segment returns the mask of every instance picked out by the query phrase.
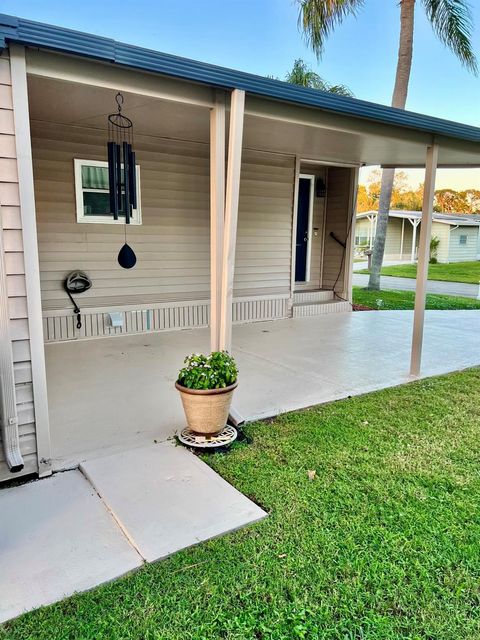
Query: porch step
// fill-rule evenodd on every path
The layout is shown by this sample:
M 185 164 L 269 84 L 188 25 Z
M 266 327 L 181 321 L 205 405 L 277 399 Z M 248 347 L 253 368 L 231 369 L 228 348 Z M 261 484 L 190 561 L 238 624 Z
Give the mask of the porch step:
M 330 301 L 334 300 L 334 295 L 333 291 L 329 290 L 315 290 L 313 291 L 299 291 L 294 293 L 293 300 L 293 304 L 302 303 L 300 304 L 319 302 Z
M 293 308 L 293 317 L 306 317 L 334 313 L 347 312 L 351 310 L 351 306 L 349 302 L 338 300 L 325 300 L 327 301 L 300 303 L 302 304 L 294 303 Z

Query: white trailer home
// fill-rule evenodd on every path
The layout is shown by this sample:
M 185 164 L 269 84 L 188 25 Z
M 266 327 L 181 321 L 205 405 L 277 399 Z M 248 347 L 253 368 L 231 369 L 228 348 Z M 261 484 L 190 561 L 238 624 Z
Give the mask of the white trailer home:
M 435 170 L 437 166 L 479 166 L 480 129 L 163 54 L 100 37 L 8 16 L 0 16 L 0 291 L 0 367 L 2 395 L 1 413 L 0 482 L 25 474 L 48 475 L 52 470 L 75 466 L 84 452 L 115 445 L 121 449 L 157 415 L 157 438 L 167 438 L 173 430 L 168 398 L 173 397 L 172 378 L 150 379 L 147 363 L 150 356 L 141 341 L 129 348 L 128 337 L 159 332 L 164 335 L 162 358 L 181 361 L 185 333 L 173 330 L 210 326 L 211 349 L 231 348 L 232 324 L 349 311 L 357 177 L 359 166 L 426 167 L 427 182 L 419 248 L 419 277 L 411 372 L 419 371 L 423 321 L 424 287 Z M 123 110 L 134 122 L 138 202 L 129 228 L 106 207 L 107 115 L 116 110 L 116 93 L 123 94 Z M 71 271 L 86 272 L 93 287 L 77 297 L 81 327 L 62 283 Z M 134 269 L 122 270 L 116 259 L 126 235 L 138 258 Z
M 437 253 L 438 262 L 442 263 L 475 261 L 480 259 L 480 216 L 467 214 L 451 214 L 432 212 L 432 237 L 438 238 L 439 242 Z M 384 256 L 385 260 L 414 262 L 417 257 L 420 235 L 422 213 L 418 211 L 398 210 L 390 210 L 387 231 Z M 375 239 L 377 219 L 377 211 L 370 211 L 357 214 L 356 222 L 355 243 L 357 250 L 372 248 Z

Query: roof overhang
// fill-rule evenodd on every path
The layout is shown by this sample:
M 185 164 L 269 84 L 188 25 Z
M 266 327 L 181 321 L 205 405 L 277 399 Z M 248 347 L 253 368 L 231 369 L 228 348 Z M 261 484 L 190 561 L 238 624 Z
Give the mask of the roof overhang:
M 0 15 L 0 36 L 5 44 L 12 43 L 28 46 L 27 70 L 30 75 L 99 88 L 107 92 L 121 90 L 155 99 L 180 102 L 199 108 L 212 107 L 217 90 L 229 91 L 235 88 L 247 91 L 244 143 L 250 147 L 297 155 L 306 159 L 357 165 L 376 164 L 395 167 L 424 167 L 426 146 L 435 143 L 439 144 L 439 167 L 480 167 L 480 129 L 466 125 L 363 101 L 296 86 L 291 84 L 128 45 L 109 39 L 27 20 Z

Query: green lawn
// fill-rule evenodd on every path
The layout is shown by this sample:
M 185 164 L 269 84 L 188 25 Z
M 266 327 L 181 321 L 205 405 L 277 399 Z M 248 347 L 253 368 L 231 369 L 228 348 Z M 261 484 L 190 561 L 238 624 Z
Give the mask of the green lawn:
M 477 640 L 480 636 L 480 484 L 478 452 L 480 448 L 480 405 L 478 397 L 480 370 L 475 369 L 338 402 L 247 426 L 252 445 L 238 445 L 228 454 L 207 459 L 226 479 L 266 508 L 270 516 L 259 524 L 183 552 L 112 583 L 25 616 L 4 626 L 4 637 L 13 640 L 321 640 Z M 307 471 L 316 470 L 316 477 L 310 482 Z
M 480 261 L 468 262 L 445 264 L 433 264 L 429 265 L 429 280 L 436 280 L 469 283 L 478 285 L 480 281 Z M 416 264 L 403 264 L 399 265 L 388 266 L 382 267 L 381 275 L 411 278 L 415 278 L 417 268 Z M 356 273 L 362 273 L 367 274 L 370 272 L 366 269 L 356 271 Z
M 410 310 L 414 308 L 415 292 L 411 291 L 396 291 L 390 290 L 372 291 L 359 287 L 353 287 L 353 300 L 354 304 L 364 305 L 373 309 L 388 310 Z M 480 309 L 480 301 L 468 298 L 434 294 L 427 294 L 426 303 L 426 309 L 449 310 Z

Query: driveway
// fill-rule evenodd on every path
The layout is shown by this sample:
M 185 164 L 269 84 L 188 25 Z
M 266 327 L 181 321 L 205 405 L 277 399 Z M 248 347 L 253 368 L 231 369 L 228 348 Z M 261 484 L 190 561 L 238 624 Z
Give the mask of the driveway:
M 427 285 L 427 292 L 430 293 L 447 295 L 465 297 L 476 299 L 479 294 L 479 286 L 477 285 L 464 283 L 428 280 Z M 385 276 L 381 276 L 381 288 L 387 290 L 402 290 L 413 291 L 416 287 L 416 280 L 411 278 Z M 352 282 L 354 286 L 365 287 L 368 285 L 369 275 L 365 274 L 354 273 Z

